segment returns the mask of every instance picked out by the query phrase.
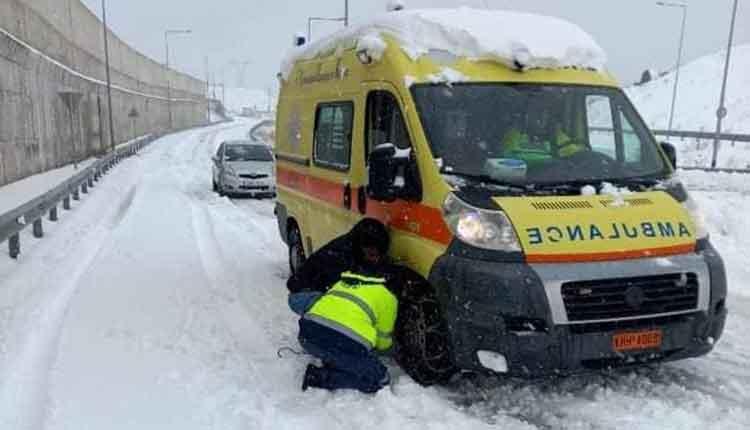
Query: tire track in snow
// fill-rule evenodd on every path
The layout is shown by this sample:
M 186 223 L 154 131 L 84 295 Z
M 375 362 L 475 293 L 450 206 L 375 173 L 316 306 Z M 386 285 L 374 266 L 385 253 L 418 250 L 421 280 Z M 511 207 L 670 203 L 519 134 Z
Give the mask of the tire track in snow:
M 249 279 L 243 279 L 243 275 L 265 271 L 262 267 L 271 261 L 261 253 L 252 256 L 251 268 L 231 254 L 233 250 L 244 257 L 255 247 L 249 247 L 242 237 L 253 224 L 248 222 L 247 215 L 241 212 L 225 198 L 220 198 L 211 191 L 205 172 L 205 161 L 213 151 L 213 146 L 220 131 L 202 134 L 191 150 L 186 147 L 173 150 L 170 155 L 171 173 L 189 207 L 192 229 L 191 237 L 195 242 L 201 268 L 207 282 L 199 291 L 177 292 L 177 305 L 184 309 L 185 316 L 177 342 L 188 350 L 201 351 L 195 356 L 201 364 L 196 373 L 203 376 L 197 385 L 191 384 L 203 393 L 205 408 L 200 415 L 212 416 L 214 421 L 227 423 L 228 428 L 240 422 L 244 428 L 269 427 L 276 410 L 275 399 L 269 395 L 274 389 L 274 379 L 268 379 L 267 360 L 275 360 L 277 331 L 272 330 L 262 321 L 253 321 L 254 312 L 241 297 L 240 289 Z M 268 302 L 269 297 L 263 294 L 268 289 L 258 288 L 255 303 Z M 221 411 L 236 409 L 236 416 L 221 416 L 216 404 L 222 404 Z M 223 232 L 216 233 L 220 226 Z M 236 245 L 227 247 L 227 242 Z M 249 417 L 267 417 L 262 419 Z
M 213 356 L 213 361 L 203 363 L 225 385 L 224 394 L 219 400 L 209 387 L 205 402 L 206 408 L 215 407 L 217 401 L 224 403 L 225 409 L 238 409 L 238 420 L 246 420 L 247 428 L 269 428 L 274 416 L 280 415 L 275 378 L 269 378 L 269 364 L 275 360 L 274 354 L 279 345 L 278 333 L 273 330 L 263 321 L 255 321 L 254 317 L 261 314 L 241 298 L 240 290 L 247 280 L 241 279 L 242 269 L 228 257 L 216 232 L 216 225 L 225 221 L 212 216 L 209 201 L 192 201 L 192 208 L 194 233 L 203 268 L 209 281 L 210 290 L 206 292 L 200 313 L 211 312 L 213 316 L 205 315 L 205 322 L 209 327 L 197 327 L 200 332 L 213 332 L 222 346 L 222 351 Z M 267 288 L 256 288 L 253 304 L 268 303 L 270 299 Z M 258 259 L 250 264 L 261 267 L 269 261 L 259 255 Z M 253 388 L 252 394 L 247 390 Z M 223 238 L 231 237 L 224 234 Z

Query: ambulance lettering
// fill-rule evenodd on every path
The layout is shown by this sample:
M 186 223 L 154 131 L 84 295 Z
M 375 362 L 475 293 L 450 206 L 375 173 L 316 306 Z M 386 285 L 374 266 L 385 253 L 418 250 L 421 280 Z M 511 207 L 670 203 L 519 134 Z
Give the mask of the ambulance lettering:
M 529 245 L 536 246 L 566 242 L 621 240 L 634 240 L 645 239 L 670 238 L 691 239 L 693 235 L 687 225 L 682 222 L 658 221 L 660 222 L 644 222 L 639 224 L 613 223 L 606 226 L 601 226 L 593 224 L 587 225 L 580 225 L 532 227 L 526 229 Z

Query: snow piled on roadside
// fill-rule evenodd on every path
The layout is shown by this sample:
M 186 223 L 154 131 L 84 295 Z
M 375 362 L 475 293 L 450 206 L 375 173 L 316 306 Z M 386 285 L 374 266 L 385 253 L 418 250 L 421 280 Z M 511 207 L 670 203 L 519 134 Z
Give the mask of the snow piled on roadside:
M 679 130 L 702 131 L 711 132 L 715 130 L 716 116 L 723 76 L 726 50 L 703 57 L 683 65 L 681 72 L 673 128 Z M 733 47 L 728 83 L 726 105 L 729 112 L 722 127 L 725 133 L 750 134 L 750 53 L 750 43 Z M 672 72 L 644 85 L 631 87 L 625 90 L 648 124 L 653 129 L 667 129 L 668 125 L 675 74 Z
M 72 164 L 34 175 L 0 187 L 0 215 L 4 214 L 50 190 L 79 173 L 84 169 L 97 160 L 92 158 L 79 163 L 77 168 Z
M 673 128 L 677 130 L 715 132 L 716 116 L 723 75 L 726 50 L 703 57 L 684 65 L 681 71 Z M 734 46 L 728 82 L 726 105 L 728 114 L 723 123 L 723 133 L 750 134 L 750 72 L 750 44 Z M 673 72 L 643 85 L 631 87 L 625 90 L 651 129 L 667 129 L 669 119 L 675 76 Z M 713 140 L 669 138 L 658 136 L 659 140 L 665 140 L 675 145 L 678 151 L 678 163 L 682 166 L 710 166 L 713 152 Z M 738 143 L 721 142 L 718 155 L 717 165 L 723 168 L 750 169 L 750 143 Z
M 593 38 L 578 26 L 558 18 L 517 12 L 479 10 L 466 7 L 455 9 L 402 10 L 379 15 L 366 24 L 344 29 L 328 37 L 301 47 L 292 48 L 282 63 L 281 72 L 284 79 L 288 79 L 295 62 L 312 58 L 346 44 L 353 40 L 357 41 L 375 32 L 388 35 L 396 39 L 405 53 L 414 60 L 428 54 L 433 50 L 446 51 L 458 57 L 464 57 L 474 60 L 486 60 L 495 61 L 516 68 L 520 65 L 525 68 L 547 68 L 551 69 L 573 67 L 588 69 L 603 70 L 606 63 L 606 54 Z
M 750 224 L 748 216 L 750 212 L 750 177 L 746 174 L 711 173 L 699 171 L 680 172 L 680 178 L 690 191 L 692 197 L 698 204 L 705 217 L 712 242 L 724 258 L 727 271 L 730 293 L 750 298 L 750 285 L 748 281 L 750 277 L 750 247 L 747 242 L 750 237 Z

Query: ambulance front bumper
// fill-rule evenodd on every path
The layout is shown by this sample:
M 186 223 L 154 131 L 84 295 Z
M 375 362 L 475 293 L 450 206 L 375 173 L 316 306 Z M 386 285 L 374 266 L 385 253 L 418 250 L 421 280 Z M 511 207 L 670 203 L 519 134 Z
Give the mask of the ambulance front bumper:
M 433 269 L 429 282 L 435 286 L 445 314 L 455 365 L 466 370 L 499 372 L 510 376 L 532 378 L 638 365 L 643 363 L 675 360 L 708 354 L 721 335 L 726 317 L 726 278 L 723 263 L 719 255 L 709 245 L 703 252 L 664 258 L 600 263 L 541 265 L 531 265 L 521 262 L 504 262 L 481 261 L 450 253 L 440 258 Z M 582 280 L 586 294 L 590 288 L 596 292 L 596 284 L 618 287 L 615 280 L 639 278 L 646 297 L 652 297 L 658 286 L 649 291 L 648 278 L 653 277 L 661 282 L 679 274 L 678 286 L 686 279 L 684 290 L 695 294 L 694 302 L 676 302 L 679 306 L 673 312 L 652 313 L 647 308 L 640 316 L 636 310 L 615 307 L 612 316 L 602 312 L 594 319 L 579 311 L 564 290 Z M 641 333 L 655 330 L 661 333 L 660 345 L 623 352 L 614 350 L 613 338 L 623 333 Z M 499 368 L 488 363 L 487 355 L 504 364 Z

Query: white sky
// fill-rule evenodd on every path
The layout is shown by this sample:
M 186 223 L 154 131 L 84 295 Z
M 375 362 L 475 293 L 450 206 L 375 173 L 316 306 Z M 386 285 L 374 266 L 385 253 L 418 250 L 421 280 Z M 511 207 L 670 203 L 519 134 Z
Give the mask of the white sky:
M 219 81 L 226 80 L 228 86 L 242 86 L 262 89 L 274 83 L 281 58 L 290 45 L 294 32 L 306 32 L 308 16 L 336 17 L 343 14 L 343 0 L 107 0 L 110 25 L 117 34 L 130 44 L 155 59 L 164 61 L 164 30 L 190 28 L 194 34 L 170 38 L 172 65 L 205 80 L 206 75 L 205 56 L 209 56 L 210 68 Z M 578 24 L 595 37 L 608 53 L 609 67 L 624 84 L 636 81 L 645 68 L 667 69 L 675 65 L 681 19 L 681 10 L 656 6 L 653 0 L 406 0 L 409 7 L 453 7 L 462 5 L 520 10 L 562 17 Z M 732 0 L 688 0 L 689 8 L 684 59 L 688 60 L 726 48 Z M 385 9 L 386 0 L 350 0 L 351 21 L 355 23 Z M 740 0 L 735 43 L 750 43 L 750 0 Z M 314 39 L 340 28 L 338 23 L 315 23 L 313 29 Z M 99 15 L 101 0 L 82 0 Z M 238 63 L 249 62 L 242 77 Z

